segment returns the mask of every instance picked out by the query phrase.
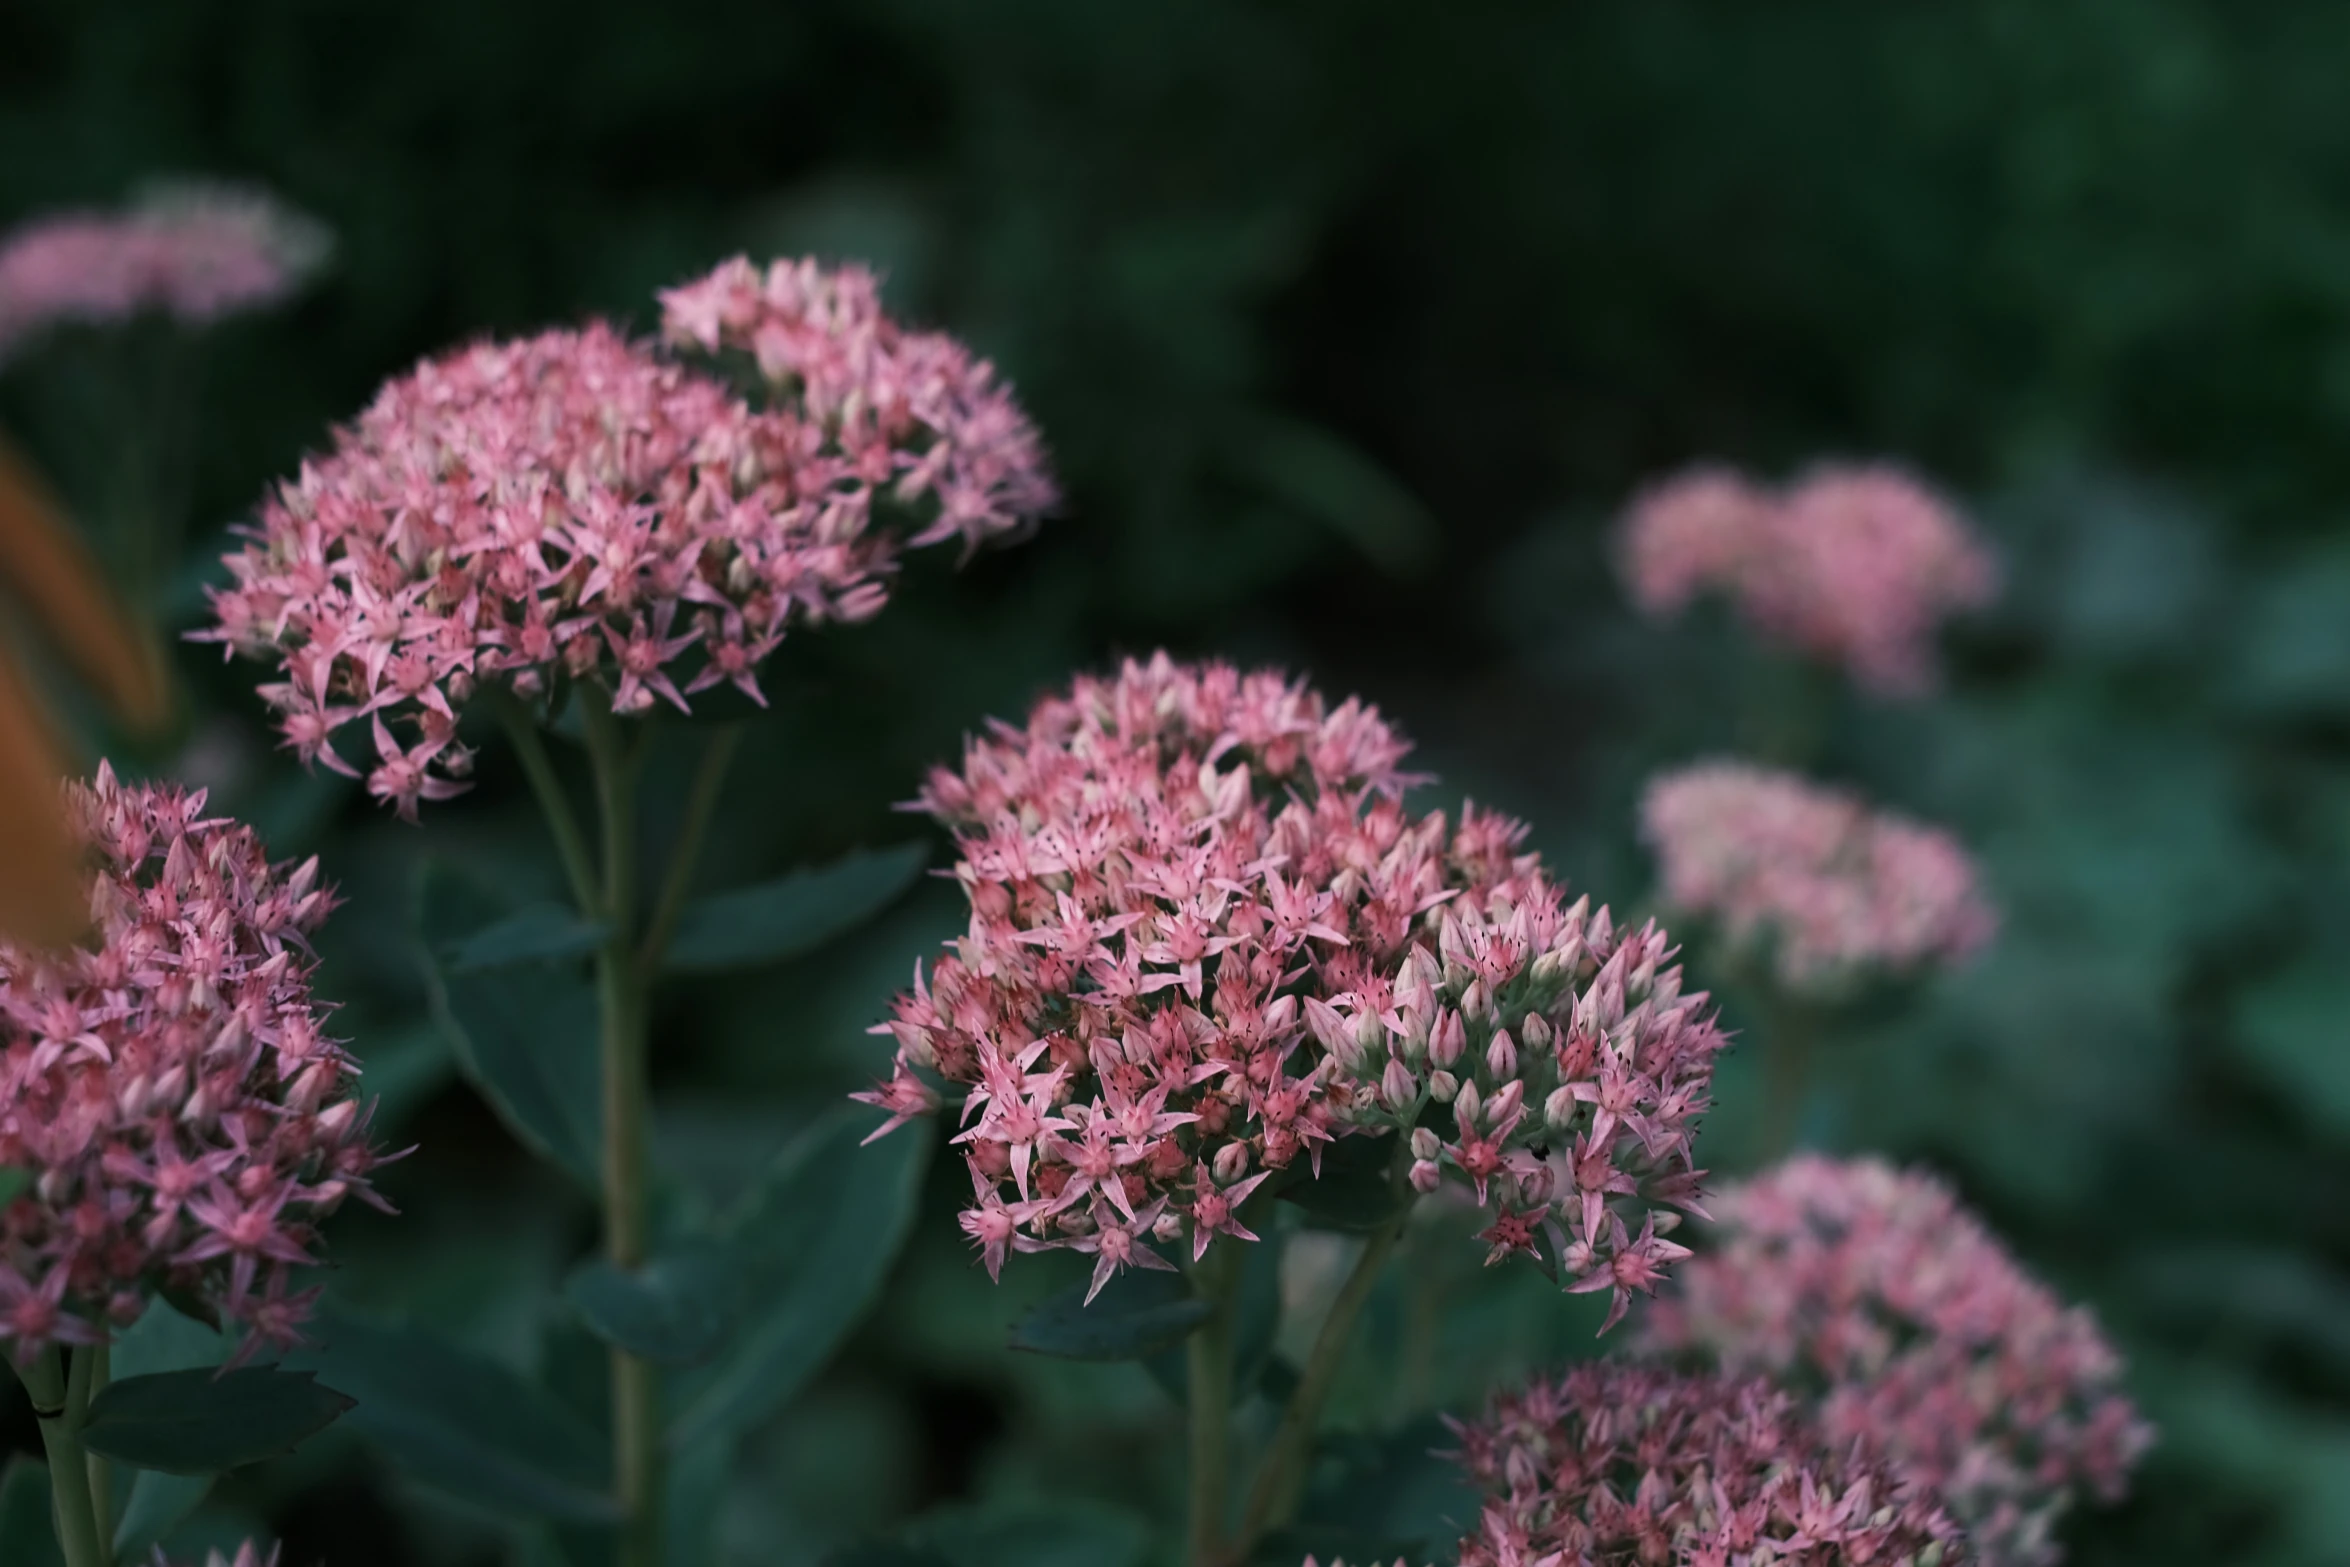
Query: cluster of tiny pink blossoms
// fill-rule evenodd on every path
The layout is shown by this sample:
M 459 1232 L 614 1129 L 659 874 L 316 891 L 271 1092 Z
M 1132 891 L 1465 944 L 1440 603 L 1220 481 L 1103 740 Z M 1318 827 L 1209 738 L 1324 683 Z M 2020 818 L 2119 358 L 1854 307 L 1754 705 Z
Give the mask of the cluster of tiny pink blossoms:
M 868 345 L 913 337 L 860 318 L 832 322 L 849 336 L 835 348 L 866 376 L 826 361 L 823 405 L 808 397 L 816 378 L 755 409 L 717 379 L 599 325 L 458 350 L 391 382 L 328 452 L 265 502 L 253 542 L 227 561 L 235 582 L 212 595 L 217 626 L 202 636 L 282 663 L 285 679 L 262 687 L 289 744 L 306 760 L 357 775 L 333 743 L 345 727 L 364 724 L 375 750 L 367 787 L 403 812 L 461 790 L 471 759 L 457 738 L 457 711 L 485 679 L 535 701 L 562 679 L 597 681 L 614 710 L 632 714 L 726 682 L 762 701 L 755 671 L 794 626 L 869 619 L 887 600 L 886 582 L 905 543 L 1003 533 L 1053 500 L 1035 433 L 982 366 L 929 350 L 920 375 Z M 875 503 L 885 483 L 891 506 L 937 508 L 909 541 Z M 823 360 L 823 331 L 811 325 L 794 351 Z M 989 475 L 983 508 L 967 488 Z
M 323 260 L 328 245 L 322 229 L 261 193 L 235 187 L 187 184 L 160 187 L 121 212 L 71 211 L 36 219 L 0 241 L 0 358 L 15 345 L 52 325 L 116 323 L 153 310 L 194 325 L 273 304 L 300 286 Z
M 1798 989 L 1832 988 L 1864 970 L 1898 972 L 1960 961 L 1988 943 L 1998 925 L 1970 856 L 1949 833 L 1870 808 L 1849 794 L 1789 774 L 1732 761 L 1711 761 L 1659 776 L 1648 784 L 1641 806 L 1642 834 L 1659 857 L 1665 902 L 1678 909 L 1717 920 L 1733 944 L 1767 943 L 1781 981 Z
M 248 1328 L 256 1341 L 294 1342 L 315 1291 L 292 1290 L 293 1270 L 311 1263 L 317 1225 L 349 1195 L 375 1202 L 368 1180 L 380 1157 L 370 1149 L 350 1058 L 325 1034 L 309 986 L 306 936 L 333 906 L 315 865 L 271 866 L 250 829 L 202 817 L 203 794 L 122 784 L 103 766 L 91 786 L 69 786 L 70 809 L 93 858 L 90 945 L 51 953 L 0 943 L 0 1165 L 28 1172 L 32 1183 L 0 1212 L 0 1334 L 21 1362 L 53 1343 L 91 1343 L 139 1317 L 152 1293 L 164 1291 Z
M 864 1098 L 900 1121 L 938 1106 L 940 1082 L 966 1087 L 960 1136 L 976 1194 L 962 1221 L 994 1272 L 1008 1251 L 1064 1246 L 1096 1255 L 1095 1288 L 1123 1265 L 1167 1266 L 1148 1243 L 1189 1237 L 1196 1258 L 1219 1232 L 1251 1240 L 1241 1209 L 1266 1181 L 1315 1170 L 1333 1138 L 1397 1133 L 1400 1178 L 1426 1193 L 1451 1169 L 1494 1211 L 1491 1261 L 1521 1250 L 1557 1269 L 1572 1289 L 1614 1291 L 1614 1317 L 1684 1251 L 1664 1236 L 1698 1195 L 1690 1145 L 1721 1040 L 1701 994 L 1685 994 L 1663 931 L 1618 932 L 1606 910 L 1565 903 L 1509 819 L 1468 808 L 1457 826 L 1401 806 L 1403 740 L 1359 700 L 1336 705 L 1275 673 L 1176 664 L 1163 655 L 1041 701 L 1024 727 L 1005 725 L 968 744 L 961 770 L 934 772 L 921 802 L 956 834 L 970 925 L 895 1008 L 895 1075 Z
M 1622 528 L 1622 564 L 1634 599 L 1651 615 L 1674 614 L 1703 590 L 1731 598 L 1756 629 L 1809 655 L 1844 666 L 1862 686 L 1885 696 L 1911 695 L 1932 686 L 1935 673 L 1933 634 L 1946 615 L 1988 603 L 1998 587 L 1995 560 L 1949 503 L 1896 467 L 1831 465 L 1818 468 L 1777 494 L 1727 469 L 1705 466 L 1658 484 L 1637 497 Z
M 1995 1567 L 2041 1567 L 2060 1558 L 2050 1530 L 2079 1490 L 2116 1499 L 2152 1435 L 2119 1389 L 2120 1363 L 2087 1311 L 2067 1308 L 2032 1278 L 1940 1181 L 1872 1159 L 1838 1161 L 1807 1154 L 1716 1198 L 1721 1237 L 1684 1268 L 1677 1292 L 1654 1303 L 1643 1332 L 1659 1350 L 1705 1352 L 1731 1371 L 1764 1373 L 1818 1392 L 1816 1417 L 1831 1441 L 1865 1443 L 1908 1477 L 1936 1492 L 1965 1524 L 1981 1558 Z
M 1777 1562 L 1813 1567 L 1928 1567 L 1965 1560 L 1965 1543 L 1931 1494 L 1848 1445 L 1827 1440 L 1786 1394 L 1759 1378 L 1680 1374 L 1630 1363 L 1591 1362 L 1496 1398 L 1482 1421 L 1455 1423 L 1464 1470 L 1489 1494 L 1480 1519 L 1459 1549 L 1459 1567 L 1611 1567 L 1632 1562 L 1680 1567 L 1768 1567 Z

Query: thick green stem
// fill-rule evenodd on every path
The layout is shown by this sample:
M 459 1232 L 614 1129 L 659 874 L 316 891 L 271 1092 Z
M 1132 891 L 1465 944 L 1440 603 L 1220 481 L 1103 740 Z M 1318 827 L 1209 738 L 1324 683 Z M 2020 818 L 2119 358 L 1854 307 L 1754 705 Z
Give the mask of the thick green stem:
M 1213 1314 L 1187 1341 L 1190 1484 L 1187 1558 L 1192 1567 L 1221 1567 L 1229 1491 L 1229 1442 L 1234 1364 L 1234 1314 L 1241 1269 L 1236 1243 L 1228 1239 L 1210 1245 L 1193 1270 L 1195 1291 L 1213 1306 Z
M 94 1514 L 103 1537 L 111 1542 L 113 1531 L 111 1468 L 109 1460 L 94 1452 L 88 1455 L 88 1478 Z M 110 1345 L 101 1343 L 76 1353 L 76 1369 L 84 1357 L 91 1363 L 84 1408 L 102 1392 L 110 1381 Z
M 690 892 L 693 874 L 728 770 L 742 735 L 739 726 L 729 724 L 710 736 L 691 788 L 677 840 L 640 948 L 640 960 L 647 974 L 656 973 Z
M 48 1464 L 54 1509 L 53 1519 L 66 1567 L 109 1567 L 111 1554 L 104 1541 L 90 1488 L 90 1460 L 79 1435 L 90 1396 L 94 1360 L 86 1351 L 76 1356 L 70 1374 L 65 1369 L 61 1352 L 53 1347 L 19 1372 L 36 1412 Z
M 601 828 L 603 883 L 599 909 L 611 932 L 597 959 L 601 1030 L 601 1074 L 604 1121 L 601 1173 L 607 1255 L 615 1266 L 632 1271 L 644 1264 L 649 1249 L 647 975 L 638 958 L 635 930 L 635 759 L 622 744 L 618 723 L 595 691 L 581 690 Z M 611 1352 L 614 1485 L 623 1516 L 615 1555 L 620 1567 L 657 1567 L 661 1553 L 660 1407 L 656 1369 L 649 1363 L 616 1347 Z
M 1326 1315 L 1257 1474 L 1227 1563 L 1244 1562 L 1263 1532 L 1291 1518 L 1302 1490 L 1321 1414 L 1350 1343 L 1355 1325 L 1407 1221 L 1401 1216 L 1372 1233 Z
M 485 693 L 500 717 L 553 837 L 574 897 L 583 912 L 599 912 L 603 898 L 592 856 L 569 799 L 556 774 L 541 735 L 525 705 L 510 693 L 494 688 Z M 575 698 L 585 703 L 593 700 L 592 694 L 582 689 Z

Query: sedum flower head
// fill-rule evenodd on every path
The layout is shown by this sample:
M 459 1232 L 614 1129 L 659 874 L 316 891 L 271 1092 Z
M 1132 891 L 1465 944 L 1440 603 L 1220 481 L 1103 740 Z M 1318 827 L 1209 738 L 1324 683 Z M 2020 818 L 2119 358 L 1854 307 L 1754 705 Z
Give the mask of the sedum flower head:
M 1723 594 L 1763 634 L 1821 661 L 1842 665 L 1862 686 L 1885 696 L 1913 695 L 1932 686 L 1935 675 L 1933 633 L 1950 613 L 1987 604 L 1997 589 L 1997 567 L 1985 546 L 1951 504 L 1897 467 L 1823 465 L 1781 492 L 1766 489 L 1729 470 L 1706 466 L 1654 486 L 1636 499 L 1623 525 L 1622 565 L 1633 598 L 1650 615 L 1674 614 L 1703 591 Z
M 1799 989 L 1832 988 L 1862 970 L 1897 972 L 1960 961 L 1986 944 L 1996 930 L 1996 915 L 1982 892 L 1973 860 L 1948 833 L 1889 813 L 1873 813 L 1855 796 L 1781 772 L 1733 761 L 1711 761 L 1659 776 L 1647 785 L 1641 806 L 1642 834 L 1658 855 L 1666 902 L 1720 922 L 1733 944 L 1768 944 L 1781 981 Z
M 413 816 L 418 800 L 458 793 L 471 760 L 456 738 L 456 713 L 481 680 L 536 699 L 565 677 L 600 683 L 616 711 L 635 713 L 726 682 L 762 701 L 755 671 L 794 626 L 867 619 L 880 610 L 901 548 L 958 532 L 971 540 L 1009 527 L 1012 513 L 970 514 L 971 497 L 943 476 L 987 471 L 1002 506 L 1040 507 L 1052 498 L 1032 432 L 998 389 L 987 417 L 1016 424 L 1023 446 L 995 426 L 994 467 L 964 448 L 984 441 L 965 424 L 930 424 L 904 411 L 949 395 L 883 377 L 844 412 L 807 396 L 813 381 L 777 387 L 774 405 L 755 409 L 718 380 L 597 325 L 458 350 L 391 382 L 334 446 L 264 504 L 254 542 L 228 560 L 235 584 L 214 594 L 215 641 L 281 662 L 285 678 L 261 689 L 302 757 L 356 775 L 334 740 L 356 726 L 373 746 L 369 790 Z
M 113 324 L 153 310 L 193 325 L 273 304 L 299 287 L 321 264 L 329 245 L 324 229 L 259 191 L 224 185 L 183 183 L 158 186 L 121 212 L 69 211 L 38 218 L 0 241 L 0 359 L 16 344 L 56 324 Z
M 1274 672 L 1176 664 L 1163 655 L 1041 701 L 1023 728 L 1004 725 L 968 744 L 961 770 L 934 772 L 921 802 L 956 834 L 971 923 L 896 1005 L 897 1070 L 866 1098 L 900 1121 L 938 1105 L 940 1082 L 964 1090 L 960 1134 L 976 1194 L 962 1221 L 995 1272 L 1007 1251 L 1066 1246 L 1097 1255 L 1096 1288 L 1121 1266 L 1166 1267 L 1148 1242 L 1188 1238 L 1195 1258 L 1219 1232 L 1253 1240 L 1241 1208 L 1267 1182 L 1313 1170 L 1336 1138 L 1394 1132 L 1395 1177 L 1423 1192 L 1456 1178 L 1494 1211 L 1490 1261 L 1524 1250 L 1562 1271 L 1570 1288 L 1613 1291 L 1616 1311 L 1683 1251 L 1663 1236 L 1697 1192 L 1689 1145 L 1721 1042 L 1701 995 L 1686 995 L 1661 930 L 1617 931 L 1605 909 L 1566 905 L 1510 820 L 1469 807 L 1458 825 L 1402 807 L 1404 741 L 1369 706 L 1336 704 Z
M 2060 1559 L 2050 1530 L 2080 1490 L 2115 1499 L 2152 1435 L 2119 1389 L 2121 1365 L 2086 1309 L 2068 1308 L 2028 1274 L 1941 1181 L 1873 1159 L 1843 1161 L 1805 1154 L 1718 1197 L 1719 1243 L 1686 1265 L 1678 1293 L 1656 1303 L 1645 1332 L 1659 1349 L 1702 1351 L 1732 1370 L 1766 1373 L 1816 1393 L 1816 1415 L 1831 1441 L 1866 1443 L 1905 1474 L 1941 1493 L 1988 1563 L 2032 1567 Z
M 1932 1496 L 1863 1455 L 1826 1441 L 1786 1395 L 1758 1378 L 1683 1375 L 1634 1364 L 1590 1362 L 1495 1399 L 1483 1420 L 1456 1425 L 1463 1468 L 1489 1494 L 1481 1518 L 1460 1546 L 1459 1567 L 1593 1567 L 1632 1562 L 1679 1567 L 1762 1567 L 1785 1561 L 1816 1567 L 1927 1567 L 1964 1560 L 1964 1544 Z
M 349 1058 L 325 1033 L 310 991 L 306 937 L 333 905 L 313 862 L 273 867 L 249 829 L 202 816 L 203 794 L 119 783 L 103 766 L 93 784 L 69 788 L 71 811 L 93 859 L 90 944 L 55 952 L 0 943 L 0 1165 L 24 1172 L 31 1184 L 0 1212 L 0 1335 L 21 1362 L 53 1343 L 90 1343 L 135 1320 L 158 1290 L 247 1327 L 256 1339 L 292 1343 L 314 1292 L 292 1292 L 293 1269 L 312 1263 L 317 1224 L 351 1194 L 375 1202 L 367 1183 L 375 1164 Z

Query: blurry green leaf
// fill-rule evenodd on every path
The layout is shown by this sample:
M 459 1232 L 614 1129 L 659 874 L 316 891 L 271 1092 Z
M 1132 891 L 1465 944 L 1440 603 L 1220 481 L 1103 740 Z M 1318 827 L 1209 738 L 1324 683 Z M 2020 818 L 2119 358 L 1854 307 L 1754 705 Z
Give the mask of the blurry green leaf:
M 419 898 L 431 1006 L 468 1076 L 519 1141 L 592 1187 L 597 1177 L 602 1119 L 596 998 L 586 980 L 564 968 L 538 966 L 456 973 L 434 955 L 496 924 L 496 907 L 489 897 L 448 866 L 426 865 Z
M 1210 1303 L 1195 1296 L 1180 1273 L 1130 1269 L 1111 1278 L 1089 1305 L 1085 1300 L 1088 1284 L 1075 1285 L 1044 1300 L 1012 1326 L 1011 1347 L 1061 1358 L 1088 1360 L 1144 1360 L 1183 1342 L 1214 1314 Z
M 2330 543 L 2271 575 L 2254 594 L 2239 621 L 2241 646 L 2231 693 L 2254 710 L 2281 715 L 2304 713 L 2337 714 L 2350 709 L 2350 548 Z
M 116 1559 L 127 1562 L 141 1561 L 182 1523 L 208 1496 L 216 1477 L 210 1474 L 185 1475 L 153 1470 L 137 1470 L 131 1477 L 130 1489 L 112 1539 Z
M 588 955 L 604 943 L 611 929 L 608 921 L 588 919 L 576 910 L 557 902 L 533 904 L 445 944 L 439 954 L 448 972 L 458 974 L 523 963 L 556 961 Z
M 930 1549 L 954 1567 L 1139 1567 L 1149 1553 L 1150 1531 L 1143 1519 L 1101 1504 L 1075 1499 L 1051 1504 L 1004 1504 L 942 1509 L 914 1521 L 904 1532 L 909 1543 Z
M 1344 537 L 1382 570 L 1399 575 L 1428 560 L 1437 542 L 1436 528 L 1424 505 L 1394 477 L 1346 441 L 1308 422 L 1262 413 L 1236 428 L 1225 454 L 1235 472 Z
M 683 973 L 738 968 L 779 961 L 811 952 L 882 911 L 905 891 L 920 872 L 929 854 L 928 845 L 915 841 L 882 851 L 858 851 L 819 869 L 797 871 L 772 881 L 695 900 L 685 908 L 665 959 L 666 967 Z
M 226 1354 L 227 1342 L 217 1328 L 195 1321 L 164 1301 L 151 1302 L 136 1323 L 116 1337 L 109 1356 L 109 1375 L 116 1380 L 156 1373 L 218 1366 Z
M 694 1365 L 707 1359 L 719 1349 L 736 1315 L 736 1279 L 729 1258 L 713 1249 L 701 1249 L 654 1257 L 641 1270 L 626 1271 L 605 1260 L 592 1261 L 573 1273 L 565 1286 L 565 1296 L 598 1337 L 643 1358 L 671 1366 Z
M 1300 1166 L 1301 1178 L 1281 1188 L 1280 1198 L 1299 1207 L 1312 1227 L 1358 1233 L 1373 1231 L 1394 1220 L 1410 1206 L 1416 1195 L 1408 1187 L 1398 1192 L 1391 1173 L 1395 1145 L 1392 1133 L 1371 1137 L 1339 1138 L 1324 1149 L 1319 1178 Z
M 349 1422 L 419 1481 L 508 1516 L 535 1516 L 582 1523 L 610 1523 L 618 1512 L 606 1490 L 609 1457 L 597 1433 L 544 1392 L 504 1367 L 416 1329 L 375 1324 L 337 1310 L 319 1324 L 323 1348 L 303 1358 L 359 1400 Z
M 1281 1314 L 1281 1259 L 1285 1237 L 1282 1229 L 1270 1223 L 1260 1223 L 1250 1220 L 1262 1238 L 1257 1243 L 1223 1241 L 1242 1246 L 1243 1272 L 1235 1306 L 1233 1378 L 1241 1397 L 1252 1387 L 1262 1390 L 1261 1378 L 1277 1337 Z M 1152 1379 L 1179 1405 L 1188 1399 L 1188 1360 L 1180 1345 L 1162 1350 L 1145 1361 Z
M 19 1454 L 9 1461 L 4 1475 L 0 1475 L 0 1561 L 14 1567 L 64 1567 L 51 1521 L 51 1501 L 47 1467 L 28 1457 Z
M 731 1436 L 721 1434 L 702 1441 L 673 1456 L 667 1468 L 664 1522 L 666 1538 L 665 1567 L 717 1567 L 719 1559 L 718 1527 L 735 1464 L 737 1446 Z
M 1376 1435 L 1342 1435 L 1323 1439 L 1314 1482 L 1301 1506 L 1296 1527 L 1298 1542 L 1327 1554 L 1340 1550 L 1370 1552 L 1345 1536 L 1379 1542 L 1374 1560 L 1404 1557 L 1417 1561 L 1444 1553 L 1467 1532 L 1479 1513 L 1480 1497 L 1456 1463 L 1436 1455 L 1457 1444 L 1450 1430 L 1432 1416 L 1393 1432 Z
M 89 1450 L 133 1466 L 181 1475 L 226 1471 L 288 1452 L 350 1408 L 351 1398 L 317 1382 L 310 1373 L 249 1367 L 220 1373 L 200 1368 L 114 1379 L 92 1399 L 81 1435 Z
M 0 1206 L 5 1206 L 30 1187 L 33 1180 L 33 1174 L 24 1168 L 12 1166 L 0 1166 Z
M 2236 1032 L 2249 1064 L 2304 1114 L 2339 1137 L 2350 1139 L 2350 972 L 2339 962 L 2313 957 L 2257 985 L 2239 998 L 2235 1014 Z
M 870 1115 L 844 1110 L 830 1115 L 789 1147 L 721 1237 L 733 1254 L 744 1305 L 743 1320 L 713 1365 L 689 1378 L 676 1402 L 670 1442 L 681 1449 L 720 1433 L 747 1430 L 785 1402 L 822 1366 L 877 1293 L 911 1225 L 921 1175 L 931 1154 L 931 1138 L 915 1127 L 860 1147 L 871 1126 Z
M 821 1560 L 821 1567 L 960 1567 L 954 1559 L 929 1546 L 889 1542 L 868 1542 L 844 1547 L 827 1553 Z

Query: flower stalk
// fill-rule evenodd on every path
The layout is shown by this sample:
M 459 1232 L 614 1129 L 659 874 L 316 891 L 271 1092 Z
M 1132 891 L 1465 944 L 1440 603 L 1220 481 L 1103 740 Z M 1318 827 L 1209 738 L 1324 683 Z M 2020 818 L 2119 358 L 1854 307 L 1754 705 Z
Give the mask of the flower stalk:
M 31 1399 L 38 1421 L 49 1471 L 56 1531 L 66 1567 L 110 1567 L 91 1484 L 94 1463 L 81 1443 L 80 1433 L 92 1391 L 96 1357 L 86 1350 L 74 1356 L 69 1370 L 62 1351 L 53 1345 L 17 1372 Z
M 1234 1309 L 1243 1265 L 1235 1243 L 1209 1246 L 1193 1267 L 1194 1290 L 1212 1306 L 1212 1315 L 1187 1341 L 1188 1401 L 1190 1432 L 1189 1561 L 1193 1567 L 1221 1567 L 1229 1488 L 1229 1446 L 1234 1370 Z

